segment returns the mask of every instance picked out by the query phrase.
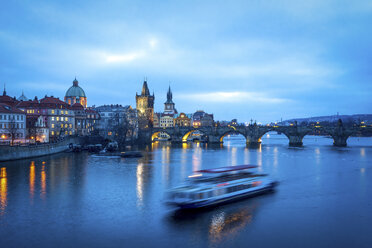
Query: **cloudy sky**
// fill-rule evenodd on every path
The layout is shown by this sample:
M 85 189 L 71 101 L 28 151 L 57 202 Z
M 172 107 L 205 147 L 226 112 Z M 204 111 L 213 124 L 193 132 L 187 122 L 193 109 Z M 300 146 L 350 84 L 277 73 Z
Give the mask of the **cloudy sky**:
M 162 111 L 167 89 L 170 84 L 178 112 L 190 113 L 202 109 L 215 115 L 215 119 L 228 119 L 236 118 L 240 121 L 256 120 L 263 123 L 288 118 L 336 114 L 371 113 L 372 95 L 372 1 L 280 1 L 276 0 L 270 1 L 123 1 L 24 1 L 3 1 L 0 10 L 0 85 L 6 84 L 8 94 L 19 96 L 24 90 L 26 97 L 53 95 L 62 98 L 76 76 L 88 97 L 88 105 L 96 105 L 116 103 L 135 106 L 135 94 L 141 90 L 143 79 L 147 77 L 150 90 L 155 92 L 156 111 Z

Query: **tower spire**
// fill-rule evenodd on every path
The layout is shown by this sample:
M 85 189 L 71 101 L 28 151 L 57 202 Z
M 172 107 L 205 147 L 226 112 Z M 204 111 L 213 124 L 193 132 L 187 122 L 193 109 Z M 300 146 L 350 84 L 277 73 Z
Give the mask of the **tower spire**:
M 145 81 L 144 81 L 142 90 L 141 95 L 148 96 L 150 95 L 147 83 L 147 79 L 145 77 Z
M 3 97 L 4 96 L 6 96 L 6 84 L 4 83 Z

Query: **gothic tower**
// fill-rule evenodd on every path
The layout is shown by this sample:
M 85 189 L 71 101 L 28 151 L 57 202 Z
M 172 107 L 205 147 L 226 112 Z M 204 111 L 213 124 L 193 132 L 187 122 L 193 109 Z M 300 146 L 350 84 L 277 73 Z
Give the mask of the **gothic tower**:
M 164 104 L 164 114 L 176 114 L 177 112 L 175 108 L 175 104 L 172 100 L 172 94 L 170 86 L 169 87 L 167 94 L 167 100 Z
M 155 98 L 153 93 L 151 96 L 147 85 L 147 81 L 145 80 L 143 84 L 142 91 L 140 95 L 139 96 L 136 92 L 136 105 L 138 117 L 138 124 L 140 129 L 146 128 L 150 128 L 153 126 L 154 106 L 154 102 Z

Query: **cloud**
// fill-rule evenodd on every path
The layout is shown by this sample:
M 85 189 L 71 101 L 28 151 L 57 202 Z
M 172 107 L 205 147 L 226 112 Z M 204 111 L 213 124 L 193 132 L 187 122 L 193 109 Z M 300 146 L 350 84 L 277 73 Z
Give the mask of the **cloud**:
M 185 94 L 178 94 L 176 98 L 183 99 L 194 101 L 209 102 L 232 103 L 251 103 L 270 104 L 277 103 L 275 104 L 283 103 L 291 101 L 291 100 L 283 98 L 271 97 L 267 95 L 262 93 L 252 92 L 246 92 L 234 91 L 230 92 L 228 91 L 224 92 L 220 91 L 220 92 L 193 93 Z
M 145 56 L 147 54 L 143 51 L 138 51 L 140 52 L 135 52 L 124 54 L 105 54 L 104 57 L 106 62 L 109 63 L 120 63 L 124 62 L 124 63 L 133 61 L 141 58 Z

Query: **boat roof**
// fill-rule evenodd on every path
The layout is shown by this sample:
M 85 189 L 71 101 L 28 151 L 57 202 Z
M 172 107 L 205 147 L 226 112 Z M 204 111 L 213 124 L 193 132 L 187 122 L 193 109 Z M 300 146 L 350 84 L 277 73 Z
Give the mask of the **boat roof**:
M 171 190 L 173 191 L 190 192 L 202 192 L 216 189 L 216 187 L 228 187 L 236 185 L 248 183 L 248 182 L 260 179 L 261 180 L 268 175 L 266 174 L 261 174 L 243 173 L 239 173 L 239 174 L 220 176 L 214 178 L 208 179 L 198 179 L 192 184 L 188 184 L 177 187 Z
M 208 169 L 195 171 L 195 172 L 202 173 L 222 173 L 234 171 L 249 169 L 256 168 L 259 166 L 253 165 L 238 165 L 236 166 L 231 166 L 216 168 L 212 169 Z

